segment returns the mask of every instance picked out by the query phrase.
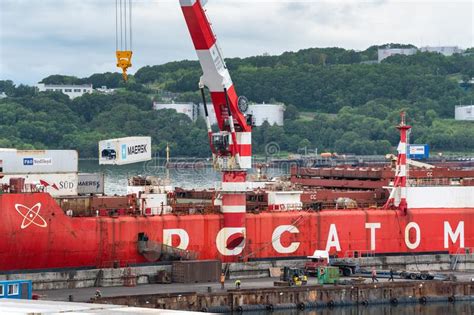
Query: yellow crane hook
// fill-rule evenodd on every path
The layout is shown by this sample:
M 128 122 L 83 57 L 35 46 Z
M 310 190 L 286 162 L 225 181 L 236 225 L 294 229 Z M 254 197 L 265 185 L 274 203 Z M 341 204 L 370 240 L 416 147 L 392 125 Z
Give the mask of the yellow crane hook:
M 132 51 L 128 50 L 129 51 L 116 51 L 117 63 L 117 67 L 118 67 L 122 69 L 122 75 L 125 81 L 127 81 L 128 77 L 127 73 L 127 69 L 132 66 L 131 61 L 132 55 Z

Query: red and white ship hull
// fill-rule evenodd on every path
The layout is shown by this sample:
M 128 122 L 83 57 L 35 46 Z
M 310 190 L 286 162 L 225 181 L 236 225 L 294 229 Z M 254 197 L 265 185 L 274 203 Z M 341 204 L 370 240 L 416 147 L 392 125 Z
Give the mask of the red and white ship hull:
M 456 252 L 461 248 L 474 247 L 474 207 L 408 209 L 406 215 L 396 210 L 365 209 L 306 211 L 268 212 L 256 214 L 246 213 L 245 245 L 237 250 L 229 243 L 233 232 L 225 228 L 223 214 L 142 216 L 94 217 L 68 217 L 50 195 L 45 193 L 0 194 L 0 212 L 2 219 L 0 226 L 0 271 L 63 268 L 84 268 L 147 263 L 146 259 L 137 251 L 137 234 L 146 233 L 150 240 L 193 251 L 198 253 L 198 259 L 221 259 L 225 261 L 264 259 L 279 257 L 298 257 L 311 255 L 316 249 L 326 250 L 339 256 L 353 255 L 356 250 L 360 254 L 371 252 L 380 254 L 388 253 Z

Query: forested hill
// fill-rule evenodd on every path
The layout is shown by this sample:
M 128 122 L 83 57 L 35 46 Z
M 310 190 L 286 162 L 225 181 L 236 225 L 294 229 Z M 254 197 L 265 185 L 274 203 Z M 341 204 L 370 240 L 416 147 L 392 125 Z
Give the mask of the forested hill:
M 399 136 L 393 127 L 401 110 L 407 110 L 410 123 L 414 125 L 411 142 L 430 143 L 433 149 L 441 151 L 474 152 L 474 123 L 453 121 L 455 104 L 471 104 L 474 100 L 474 89 L 467 83 L 474 75 L 474 49 L 448 57 L 433 53 L 420 53 L 410 56 L 392 56 L 379 64 L 373 62 L 377 57 L 377 45 L 360 52 L 338 48 L 317 48 L 284 53 L 278 56 L 261 56 L 227 59 L 226 62 L 238 92 L 254 102 L 284 102 L 287 106 L 285 127 L 263 125 L 253 132 L 254 153 L 265 153 L 265 144 L 276 141 L 282 151 L 294 152 L 314 149 L 361 154 L 382 154 L 392 151 Z M 159 100 L 164 96 L 172 95 L 176 101 L 199 101 L 197 86 L 201 72 L 198 62 L 188 60 L 140 68 L 126 85 L 118 73 L 94 74 L 87 78 L 78 78 L 59 75 L 53 75 L 43 79 L 43 83 L 85 83 L 119 89 L 115 95 L 88 95 L 72 100 L 56 93 L 37 93 L 27 86 L 15 86 L 9 81 L 0 81 L 0 92 L 5 92 L 9 97 L 0 100 L 0 147 L 41 148 L 77 148 L 83 156 L 96 156 L 96 141 L 110 137 L 137 135 L 150 135 L 154 137 L 154 149 L 161 152 L 167 142 L 171 143 L 175 155 L 208 156 L 205 129 L 202 120 L 192 124 L 185 116 L 168 111 L 152 112 L 151 107 L 152 99 Z

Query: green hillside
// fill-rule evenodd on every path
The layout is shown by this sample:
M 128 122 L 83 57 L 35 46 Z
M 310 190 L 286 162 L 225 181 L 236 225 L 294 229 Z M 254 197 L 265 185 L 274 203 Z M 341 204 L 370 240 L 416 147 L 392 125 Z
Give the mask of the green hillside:
M 371 62 L 377 56 L 377 45 L 360 52 L 335 48 L 317 48 L 285 53 L 278 56 L 261 56 L 227 59 L 227 65 L 239 94 L 254 102 L 281 102 L 287 105 L 285 127 L 265 125 L 255 128 L 253 134 L 254 152 L 264 154 L 267 143 L 276 142 L 282 151 L 295 152 L 307 149 L 329 150 L 337 153 L 380 154 L 391 153 L 399 140 L 395 127 L 401 110 L 407 110 L 409 122 L 414 126 L 411 139 L 413 143 L 429 143 L 436 151 L 474 152 L 474 123 L 454 121 L 454 106 L 460 104 L 471 104 L 474 100 L 474 88 L 465 82 L 474 76 L 474 49 L 467 50 L 465 54 L 447 57 L 432 53 L 421 53 L 411 56 L 392 56 L 379 64 Z M 9 97 L 0 100 L 0 147 L 37 148 L 77 148 L 82 157 L 96 155 L 96 141 L 107 138 L 136 135 L 151 135 L 154 139 L 154 149 L 162 154 L 167 142 L 171 144 L 174 155 L 189 156 L 209 156 L 204 121 L 191 122 L 186 116 L 171 111 L 151 111 L 152 101 L 172 96 L 175 100 L 200 102 L 197 86 L 201 72 L 198 61 L 186 61 L 144 67 L 138 70 L 128 83 L 123 83 L 119 73 L 94 74 L 87 78 L 79 78 L 55 75 L 43 79 L 43 83 L 92 83 L 96 88 L 105 85 L 118 91 L 113 95 L 91 94 L 70 101 L 65 95 L 51 92 L 38 94 L 32 87 L 13 85 L 11 81 L 0 81 L 0 92 L 5 92 Z

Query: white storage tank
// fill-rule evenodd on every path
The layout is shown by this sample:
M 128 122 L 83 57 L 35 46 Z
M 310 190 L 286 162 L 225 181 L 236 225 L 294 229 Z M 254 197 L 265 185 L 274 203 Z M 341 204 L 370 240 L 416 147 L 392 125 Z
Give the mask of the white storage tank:
M 455 120 L 461 120 L 474 121 L 474 105 L 464 105 L 462 106 L 456 106 L 455 109 Z
M 275 124 L 279 126 L 283 126 L 284 122 L 284 113 L 285 109 L 284 105 L 280 104 L 268 104 L 262 103 L 264 104 L 250 104 L 245 114 L 249 114 L 253 115 L 253 121 L 256 126 L 260 126 L 266 121 L 271 125 Z
M 2 166 L 2 171 L 5 175 L 14 174 L 32 174 L 55 173 L 78 173 L 78 153 L 74 150 L 26 150 L 6 149 L 0 148 L 0 159 Z
M 126 138 L 121 138 L 105 140 L 99 142 L 99 165 L 122 165 L 146 161 L 151 160 L 151 137 L 124 137 Z

